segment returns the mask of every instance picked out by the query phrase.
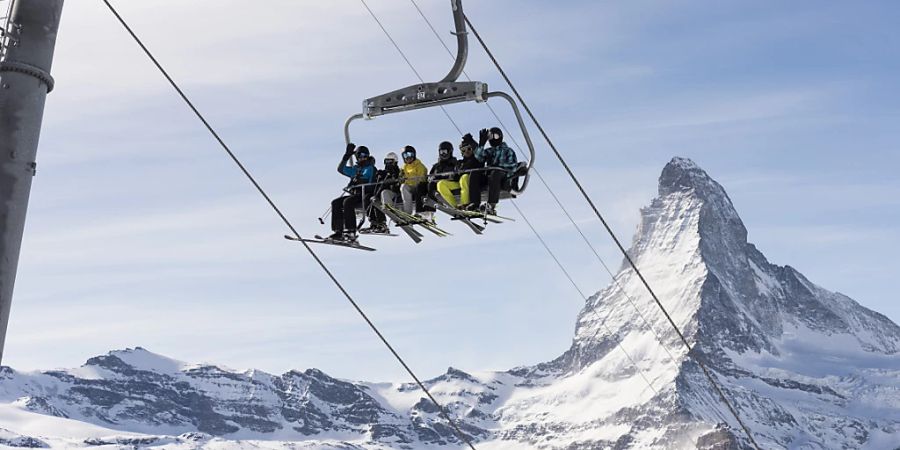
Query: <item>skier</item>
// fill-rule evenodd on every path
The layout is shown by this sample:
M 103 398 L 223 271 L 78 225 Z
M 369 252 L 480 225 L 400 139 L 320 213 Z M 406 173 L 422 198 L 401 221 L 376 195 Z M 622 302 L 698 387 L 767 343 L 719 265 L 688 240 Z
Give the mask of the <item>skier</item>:
M 401 195 L 403 204 L 401 209 L 408 214 L 418 213 L 422 211 L 422 196 L 418 194 L 427 188 L 427 176 L 428 170 L 422 162 L 416 158 L 416 150 L 413 146 L 406 145 L 402 153 L 404 164 L 402 171 L 402 176 Z M 419 187 L 424 184 L 426 187 Z
M 471 203 L 468 209 L 473 210 L 478 210 L 481 202 L 481 194 L 486 186 L 488 190 L 488 202 L 482 209 L 485 214 L 495 215 L 501 189 L 512 177 L 517 167 L 517 159 L 515 153 L 503 140 L 503 133 L 499 128 L 494 127 L 489 130 L 483 128 L 480 133 L 478 146 L 475 150 L 475 157 L 489 168 L 494 170 L 473 173 L 470 179 L 470 187 Z M 485 148 L 485 143 L 489 143 L 490 147 Z
M 457 169 L 458 161 L 453 155 L 453 145 L 447 141 L 439 143 L 438 152 L 438 161 L 432 167 L 429 173 L 431 179 L 425 186 L 427 192 L 419 192 L 420 195 L 424 194 L 433 201 L 437 201 L 436 195 L 437 191 L 437 186 L 440 181 L 452 179 Z M 434 208 L 429 206 L 424 206 L 426 213 L 430 212 L 434 213 Z
M 474 152 L 477 144 L 471 134 L 467 134 L 463 137 L 459 146 L 462 157 L 457 163 L 455 170 L 457 174 L 451 178 L 438 181 L 437 186 L 437 190 L 445 201 L 453 208 L 465 209 L 470 202 L 470 191 L 469 187 L 472 171 L 484 167 L 484 163 L 480 161 L 475 157 Z M 460 193 L 460 198 L 458 203 L 452 192 L 458 189 Z
M 400 169 L 398 165 L 398 158 L 396 153 L 390 152 L 384 157 L 384 169 L 377 170 L 375 177 L 376 189 L 373 196 L 373 201 L 379 198 L 382 204 L 387 204 L 394 205 L 397 199 L 400 195 L 399 191 Z M 386 218 L 383 212 L 377 208 L 370 208 L 370 220 L 372 225 L 368 230 L 373 233 L 380 233 L 384 234 L 389 233 Z
M 356 233 L 357 229 L 355 209 L 364 203 L 364 198 L 369 198 L 373 191 L 373 186 L 358 186 L 372 183 L 376 172 L 374 162 L 367 147 L 361 146 L 357 147 L 351 143 L 346 146 L 346 151 L 337 168 L 337 172 L 351 179 L 346 190 L 349 195 L 342 195 L 332 201 L 332 218 L 331 222 L 333 233 L 328 239 L 341 241 L 355 242 L 357 238 Z M 351 160 L 355 156 L 357 164 L 350 164 Z

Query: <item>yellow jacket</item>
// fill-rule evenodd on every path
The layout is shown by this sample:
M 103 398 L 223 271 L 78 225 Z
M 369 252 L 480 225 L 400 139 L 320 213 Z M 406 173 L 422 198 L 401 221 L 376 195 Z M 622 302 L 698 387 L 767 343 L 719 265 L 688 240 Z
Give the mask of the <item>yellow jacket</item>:
M 405 184 L 411 186 L 415 186 L 422 182 L 426 182 L 427 170 L 425 166 L 420 160 L 416 159 L 412 164 L 404 164 L 402 171 L 402 176 Z

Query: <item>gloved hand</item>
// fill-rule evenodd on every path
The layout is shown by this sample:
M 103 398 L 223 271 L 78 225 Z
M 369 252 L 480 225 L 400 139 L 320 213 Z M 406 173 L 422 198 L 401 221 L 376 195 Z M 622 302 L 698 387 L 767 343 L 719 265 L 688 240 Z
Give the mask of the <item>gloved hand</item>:
M 479 146 L 483 147 L 488 140 L 489 130 L 485 129 L 481 129 L 479 133 Z
M 353 155 L 354 152 L 356 148 L 355 144 L 351 143 L 348 143 L 346 147 L 345 154 L 344 153 L 345 158 L 348 158 Z

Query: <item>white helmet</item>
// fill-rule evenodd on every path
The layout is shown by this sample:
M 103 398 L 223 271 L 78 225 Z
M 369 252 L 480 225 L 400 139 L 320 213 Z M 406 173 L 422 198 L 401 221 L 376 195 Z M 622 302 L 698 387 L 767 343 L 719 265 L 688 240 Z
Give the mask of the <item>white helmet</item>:
M 387 163 L 387 161 L 391 160 L 395 163 L 397 163 L 399 159 L 397 154 L 395 152 L 391 152 L 386 155 L 384 159 L 385 163 Z

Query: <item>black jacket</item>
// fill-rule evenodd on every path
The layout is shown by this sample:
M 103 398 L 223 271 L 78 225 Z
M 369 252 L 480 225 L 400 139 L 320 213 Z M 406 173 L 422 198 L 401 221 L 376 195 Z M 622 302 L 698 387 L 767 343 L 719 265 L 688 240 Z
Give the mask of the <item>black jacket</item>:
M 479 161 L 476 157 L 472 156 L 470 157 L 465 157 L 458 162 L 456 170 L 460 172 L 470 170 L 481 168 L 485 166 L 484 162 Z M 452 179 L 457 180 L 461 177 L 462 173 L 460 173 Z
M 440 160 L 432 166 L 430 173 L 431 175 L 440 174 L 445 174 L 457 171 L 458 160 L 452 156 L 444 160 Z M 454 175 L 440 175 L 432 178 L 432 181 L 436 181 L 446 179 L 450 179 L 454 177 Z
M 375 183 L 384 183 L 379 188 L 379 190 L 387 190 L 399 192 L 399 187 L 400 169 L 398 165 L 391 166 L 387 166 L 383 169 L 376 171 Z

